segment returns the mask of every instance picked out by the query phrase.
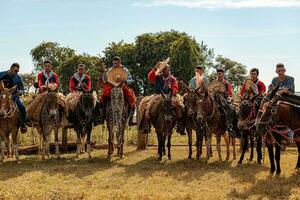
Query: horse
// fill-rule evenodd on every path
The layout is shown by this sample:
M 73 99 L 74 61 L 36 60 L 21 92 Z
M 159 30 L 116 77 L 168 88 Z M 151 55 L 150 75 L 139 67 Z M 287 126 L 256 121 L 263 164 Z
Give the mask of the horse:
M 111 158 L 112 155 L 114 150 L 114 139 L 115 133 L 116 131 L 117 147 L 118 151 L 117 153 L 120 159 L 124 158 L 123 154 L 124 136 L 124 134 L 126 125 L 129 118 L 129 101 L 126 97 L 126 95 L 124 95 L 122 86 L 114 86 L 111 90 L 111 97 L 105 100 L 104 103 L 105 115 L 105 119 L 109 133 L 108 142 L 108 158 Z
M 217 102 L 215 100 L 215 95 L 219 95 L 218 94 L 212 93 L 208 93 L 208 91 L 205 91 L 205 93 L 201 95 L 201 96 L 197 102 L 196 108 L 195 109 L 197 110 L 196 119 L 197 123 L 204 124 L 205 130 L 206 128 L 206 145 L 207 149 L 206 156 L 206 160 L 205 160 L 207 163 L 209 159 L 211 154 L 211 144 L 212 134 L 216 134 L 215 135 L 217 139 L 217 148 L 219 159 L 219 161 L 222 161 L 221 152 L 221 136 L 223 136 L 225 140 L 227 149 L 227 153 L 226 160 L 229 160 L 230 153 L 229 150 L 229 137 L 227 133 L 226 132 L 227 128 L 225 120 L 225 116 L 220 113 L 222 112 L 219 111 Z
M 55 149 L 55 154 L 59 159 L 60 157 L 59 147 L 58 136 L 58 132 L 61 125 L 62 120 L 63 116 L 63 110 L 60 106 L 58 101 L 58 94 L 56 91 L 52 91 L 48 89 L 45 100 L 44 104 L 42 107 L 41 115 L 41 119 L 39 123 L 33 125 L 36 127 L 37 131 L 40 136 L 40 147 L 42 159 L 43 161 L 45 158 L 46 153 L 49 158 L 50 156 L 50 146 L 48 142 L 49 137 L 53 129 L 55 138 L 54 137 Z
M 270 173 L 272 174 L 276 171 L 277 176 L 281 173 L 280 160 L 282 145 L 282 139 L 286 139 L 290 140 L 285 134 L 288 132 L 280 130 L 280 127 L 286 126 L 294 131 L 294 140 L 296 144 L 298 152 L 298 160 L 295 169 L 300 169 L 300 136 L 299 132 L 300 126 L 300 114 L 299 116 L 300 108 L 300 98 L 294 95 L 276 94 L 271 100 L 265 101 L 261 111 L 261 115 L 257 122 L 257 130 L 261 132 L 264 137 L 270 140 L 266 142 L 269 154 L 269 157 L 271 165 Z M 274 157 L 273 144 L 272 139 L 275 143 L 275 150 L 276 170 L 275 168 Z
M 257 161 L 260 165 L 261 164 L 262 156 L 262 140 L 261 135 L 257 134 L 256 135 L 255 122 L 256 116 L 262 100 L 262 96 L 253 96 L 255 97 L 243 99 L 240 106 L 238 113 L 238 128 L 241 130 L 242 134 L 241 143 L 242 141 L 242 150 L 240 158 L 237 164 L 241 164 L 244 158 L 245 153 L 248 148 L 248 143 L 250 138 L 250 148 L 251 146 L 250 155 L 250 159 L 248 160 L 252 161 L 253 159 L 254 139 L 256 139 L 257 144 L 256 148 L 257 152 Z
M 5 150 L 5 146 L 7 146 L 8 156 L 10 155 L 9 141 L 9 137 L 11 133 L 12 139 L 12 153 L 14 153 L 16 161 L 19 163 L 18 144 L 18 140 L 17 142 L 20 123 L 20 116 L 19 111 L 17 106 L 12 100 L 12 93 L 16 88 L 17 87 L 13 87 L 9 89 L 8 89 L 4 87 L 3 81 L 1 81 L 0 84 L 0 92 L 1 90 L 0 99 L 0 152 L 0 162 L 4 162 Z
M 93 95 L 91 92 L 83 91 L 83 92 L 78 103 L 75 108 L 74 111 L 71 111 L 68 117 L 71 122 L 73 123 L 73 127 L 77 135 L 77 146 L 76 157 L 78 158 L 80 153 L 82 153 L 85 148 L 85 142 L 86 144 L 86 152 L 88 153 L 88 157 L 91 158 L 91 134 L 93 125 L 94 103 Z M 84 140 L 86 137 L 86 143 Z
M 197 99 L 202 95 L 198 92 L 197 88 L 196 90 L 192 90 L 185 85 L 182 81 L 181 84 L 184 89 L 187 93 L 184 96 L 184 103 L 185 109 L 183 119 L 184 117 L 184 122 L 186 130 L 187 130 L 188 136 L 189 153 L 188 158 L 191 159 L 192 155 L 192 130 L 196 130 L 196 141 L 195 145 L 197 150 L 196 156 L 199 160 L 202 153 L 202 148 L 203 138 L 205 134 L 205 130 L 203 125 L 199 123 L 196 122 L 196 115 L 197 111 L 196 109 Z
M 168 94 L 166 94 L 162 93 L 162 100 L 159 106 L 159 111 L 160 111 L 157 116 L 158 117 L 152 118 L 150 119 L 153 126 L 154 126 L 156 134 L 157 134 L 158 146 L 158 152 L 159 160 L 162 160 L 162 156 L 165 155 L 165 142 L 167 138 L 168 142 L 167 140 L 168 154 L 168 159 L 171 160 L 171 151 L 170 153 L 171 147 L 171 139 L 173 130 L 176 124 L 177 119 L 176 118 L 176 112 L 175 108 L 172 104 L 172 93 Z

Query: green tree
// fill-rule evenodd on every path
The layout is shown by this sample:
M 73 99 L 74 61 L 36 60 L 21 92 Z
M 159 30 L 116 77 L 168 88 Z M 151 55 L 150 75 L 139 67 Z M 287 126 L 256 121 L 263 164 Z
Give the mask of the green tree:
M 33 72 L 31 73 L 27 73 L 21 74 L 23 81 L 25 93 L 28 93 L 30 89 L 34 84 L 35 80 L 36 82 L 36 77 L 34 73 Z
M 216 61 L 216 63 L 213 67 L 214 71 L 210 74 L 210 79 L 213 79 L 216 75 L 216 70 L 218 67 L 222 67 L 225 71 L 225 77 L 232 85 L 235 92 L 237 92 L 239 91 L 242 84 L 245 80 L 246 78 L 246 74 L 247 70 L 245 69 L 248 68 L 244 65 L 240 63 L 230 59 L 222 56 L 223 55 L 218 55 L 218 56 L 215 61 Z
M 34 70 L 36 71 L 40 71 L 43 67 L 43 61 L 47 60 L 51 61 L 53 66 L 53 70 L 56 71 L 58 66 L 63 62 L 69 58 L 73 57 L 75 54 L 75 50 L 72 49 L 68 47 L 61 47 L 59 43 L 55 42 L 47 42 L 43 41 L 43 42 L 31 50 L 30 54 L 31 54 L 33 62 L 35 67 Z

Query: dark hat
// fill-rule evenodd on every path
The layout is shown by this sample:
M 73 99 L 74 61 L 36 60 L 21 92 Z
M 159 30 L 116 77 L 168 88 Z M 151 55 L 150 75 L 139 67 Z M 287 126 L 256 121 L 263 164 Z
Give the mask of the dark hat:
M 198 65 L 194 68 L 199 69 L 203 69 L 203 67 L 199 65 Z
M 223 68 L 219 66 L 218 66 L 216 70 L 218 72 L 224 72 L 225 71 L 224 68 Z

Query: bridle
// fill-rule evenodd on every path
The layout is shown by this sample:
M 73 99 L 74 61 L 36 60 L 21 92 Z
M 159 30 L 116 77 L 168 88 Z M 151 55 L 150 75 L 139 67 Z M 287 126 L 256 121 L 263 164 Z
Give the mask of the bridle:
M 4 119 L 11 118 L 16 110 L 17 110 L 16 101 L 14 103 L 11 99 L 11 97 L 9 97 L 10 99 L 9 98 L 10 109 L 8 109 L 3 117 L 0 118 Z M 5 95 L 11 95 L 9 94 L 0 94 L 1 98 L 2 97 Z

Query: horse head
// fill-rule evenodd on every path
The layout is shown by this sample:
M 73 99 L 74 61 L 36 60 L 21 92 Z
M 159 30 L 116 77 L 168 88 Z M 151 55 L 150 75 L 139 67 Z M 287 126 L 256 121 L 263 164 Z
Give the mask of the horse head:
M 0 117 L 2 118 L 8 115 L 9 112 L 11 111 L 13 104 L 11 95 L 12 93 L 16 88 L 16 86 L 13 87 L 9 89 L 5 88 L 4 85 L 3 81 L 0 81 L 0 92 L 1 90 L 0 97 Z
M 198 97 L 201 96 L 198 90 L 192 90 L 189 88 L 187 86 L 184 82 L 181 82 L 181 85 L 184 90 L 187 93 L 184 96 L 184 104 L 187 116 L 188 117 L 192 118 L 196 113 L 196 111 L 195 109 Z
M 208 91 L 205 91 L 205 93 L 201 95 L 199 99 L 197 101 L 195 110 L 197 110 L 196 116 L 196 120 L 197 122 L 202 124 L 205 123 L 205 119 L 206 121 L 208 117 L 209 119 L 209 116 L 212 116 L 214 107 L 213 106 L 213 101 Z
M 56 91 L 48 91 L 46 98 L 46 107 L 47 105 L 48 115 L 49 113 L 50 117 L 52 117 L 56 116 L 59 111 L 58 110 L 58 96 Z
M 176 118 L 176 114 L 175 109 L 172 103 L 172 93 L 166 94 L 162 93 L 163 100 L 162 101 L 160 113 L 162 117 L 162 119 L 161 119 L 165 124 L 168 127 L 173 127 L 173 125 L 175 125 Z

